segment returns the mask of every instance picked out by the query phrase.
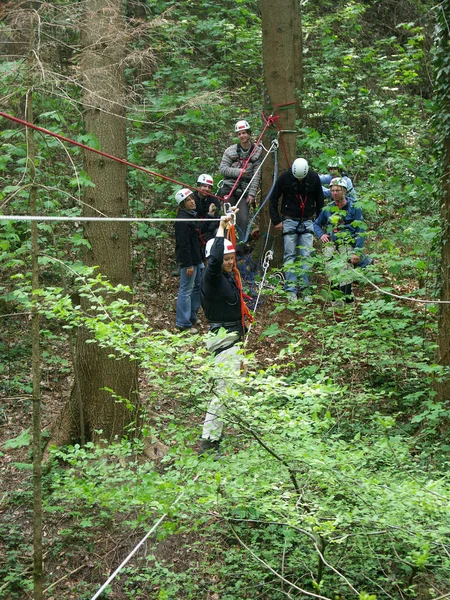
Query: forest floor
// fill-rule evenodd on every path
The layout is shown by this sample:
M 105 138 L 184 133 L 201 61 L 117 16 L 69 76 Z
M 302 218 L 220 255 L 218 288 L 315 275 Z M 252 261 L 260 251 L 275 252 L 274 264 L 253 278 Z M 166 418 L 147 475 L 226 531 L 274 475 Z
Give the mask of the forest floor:
M 0 409 L 0 476 L 2 484 L 0 495 L 0 564 L 9 565 L 16 555 L 18 573 L 15 581 L 27 580 L 29 587 L 31 574 L 32 506 L 30 429 L 32 416 L 30 348 L 29 344 L 31 323 L 28 315 L 10 314 L 3 316 L 3 330 L 0 346 L 4 362 L 0 374 L 0 387 L 3 397 Z M 72 519 L 56 513 L 45 516 L 43 533 L 45 568 L 48 583 L 46 599 L 55 600 L 61 597 L 58 593 L 69 581 L 72 592 L 64 593 L 64 599 L 79 598 L 78 587 L 88 581 L 98 581 L 98 564 L 106 577 L 120 562 L 135 542 L 139 541 L 140 529 L 135 540 L 127 528 L 123 528 L 119 519 L 110 526 L 109 530 L 94 526 L 89 534 L 90 543 L 96 550 L 84 555 L 84 541 L 76 536 L 86 535 L 85 531 L 73 532 L 72 546 L 62 546 L 59 552 L 55 551 L 54 542 L 62 531 L 73 527 Z M 45 436 L 69 396 L 72 381 L 70 354 L 61 329 L 45 332 L 41 348 L 45 364 L 41 376 L 42 426 Z M 275 336 L 261 336 L 264 330 L 275 323 L 282 327 L 290 322 L 299 322 L 306 307 L 301 301 L 295 312 L 289 309 L 285 299 L 269 292 L 260 298 L 246 349 L 253 354 L 259 367 L 266 368 L 275 362 L 284 342 Z M 145 313 L 153 329 L 175 331 L 175 306 L 179 279 L 171 274 L 171 266 L 159 275 L 158 291 L 147 285 L 137 285 L 137 301 L 145 307 Z M 196 541 L 184 534 L 170 536 L 152 548 L 152 553 L 170 562 L 174 569 L 184 570 L 193 560 L 192 549 Z M 0 598 L 32 598 L 31 593 L 23 590 L 17 595 L 7 595 L 15 586 L 0 578 Z M 140 376 L 141 393 L 145 398 L 149 384 L 143 372 Z M 203 414 L 192 416 L 192 427 L 200 432 Z M 207 333 L 207 321 L 201 312 L 198 325 L 201 333 Z M 172 412 L 178 407 L 161 405 L 160 410 Z M 311 334 L 306 333 L 312 345 L 316 343 Z M 202 552 L 196 549 L 198 561 Z M 126 598 L 120 595 L 113 598 Z

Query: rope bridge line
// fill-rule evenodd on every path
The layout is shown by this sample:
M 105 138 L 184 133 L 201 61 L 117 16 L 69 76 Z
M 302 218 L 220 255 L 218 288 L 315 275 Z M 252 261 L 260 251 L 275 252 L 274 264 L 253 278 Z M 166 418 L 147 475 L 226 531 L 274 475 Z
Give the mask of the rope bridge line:
M 35 130 L 46 135 L 49 135 L 57 139 L 104 157 L 132 168 L 136 169 L 153 176 L 154 177 L 160 178 L 183 187 L 198 191 L 197 187 L 189 185 L 170 177 L 161 174 L 126 160 L 88 146 L 87 145 L 67 137 L 31 123 L 27 121 L 0 111 L 0 117 L 1 117 Z M 206 195 L 219 199 L 223 202 L 222 198 L 208 192 L 202 192 Z

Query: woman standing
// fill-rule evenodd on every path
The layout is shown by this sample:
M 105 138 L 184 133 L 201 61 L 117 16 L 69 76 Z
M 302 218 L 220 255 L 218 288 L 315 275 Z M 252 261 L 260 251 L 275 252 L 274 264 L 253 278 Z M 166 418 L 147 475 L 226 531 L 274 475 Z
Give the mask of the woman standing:
M 195 199 L 191 190 L 186 188 L 175 193 L 175 199 L 178 205 L 178 210 L 175 224 L 176 258 L 180 268 L 180 283 L 176 307 L 176 327 L 182 331 L 188 330 L 192 333 L 199 333 L 194 327 L 197 321 L 197 314 L 200 307 L 200 284 L 203 268 L 202 255 L 199 234 L 199 225 L 196 220 Z

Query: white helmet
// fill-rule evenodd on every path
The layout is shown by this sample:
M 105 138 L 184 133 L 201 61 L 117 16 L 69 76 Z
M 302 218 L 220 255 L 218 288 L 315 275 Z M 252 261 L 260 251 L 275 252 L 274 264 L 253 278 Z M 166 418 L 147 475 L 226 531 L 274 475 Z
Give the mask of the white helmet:
M 330 189 L 331 187 L 332 186 L 339 186 L 346 189 L 347 191 L 347 183 L 345 179 L 341 177 L 336 177 L 332 179 L 330 183 Z
M 200 174 L 197 180 L 197 183 L 200 184 L 208 185 L 213 186 L 213 177 L 207 174 Z
M 307 161 L 303 158 L 298 158 L 293 162 L 292 167 L 292 173 L 297 179 L 301 179 L 305 178 L 309 170 L 309 166 Z
M 224 243 L 224 255 L 227 254 L 235 253 L 235 249 L 233 245 L 229 240 L 225 238 Z M 214 238 L 209 240 L 206 244 L 205 251 L 205 256 L 207 259 L 210 255 L 212 246 L 216 238 Z
M 235 133 L 236 133 L 247 130 L 250 131 L 251 129 L 250 125 L 249 124 L 246 120 L 239 120 L 235 125 Z
M 175 199 L 178 205 L 185 200 L 188 196 L 192 194 L 191 190 L 187 188 L 186 188 L 179 190 L 175 195 Z

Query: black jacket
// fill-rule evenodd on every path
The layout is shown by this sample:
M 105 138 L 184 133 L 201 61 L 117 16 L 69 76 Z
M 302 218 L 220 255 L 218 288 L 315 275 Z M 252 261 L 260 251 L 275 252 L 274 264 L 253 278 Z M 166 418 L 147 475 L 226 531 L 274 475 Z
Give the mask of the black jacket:
M 195 199 L 197 217 L 201 217 L 202 221 L 200 224 L 201 244 L 204 246 L 208 240 L 212 239 L 215 235 L 219 224 L 217 220 L 220 218 L 221 212 L 220 213 L 221 204 L 219 200 L 210 196 L 207 196 L 202 199 L 199 197 L 198 192 L 194 191 L 193 195 Z M 215 215 L 212 217 L 208 215 L 208 210 L 211 203 L 215 205 L 217 209 Z M 210 219 L 216 219 L 213 221 Z
M 176 258 L 177 262 L 182 268 L 194 266 L 202 263 L 202 255 L 199 234 L 199 223 L 196 219 L 196 213 L 187 211 L 182 208 L 177 215 L 176 219 L 191 219 L 191 222 L 184 221 L 180 222 L 175 221 Z
M 292 173 L 290 168 L 278 177 L 270 197 L 270 208 L 269 206 L 270 217 L 274 225 L 278 224 L 285 218 L 289 218 L 299 220 L 308 220 L 319 215 L 324 205 L 324 199 L 321 182 L 318 174 L 310 168 L 305 178 L 301 181 L 296 178 Z M 279 210 L 279 199 L 282 195 L 281 208 L 281 217 Z
M 205 315 L 213 330 L 215 324 L 224 326 L 227 331 L 237 331 L 242 335 L 243 331 L 242 324 L 242 314 L 239 289 L 232 274 L 224 273 L 222 267 L 224 252 L 224 237 L 217 237 L 211 249 L 211 253 L 201 281 L 201 304 Z

